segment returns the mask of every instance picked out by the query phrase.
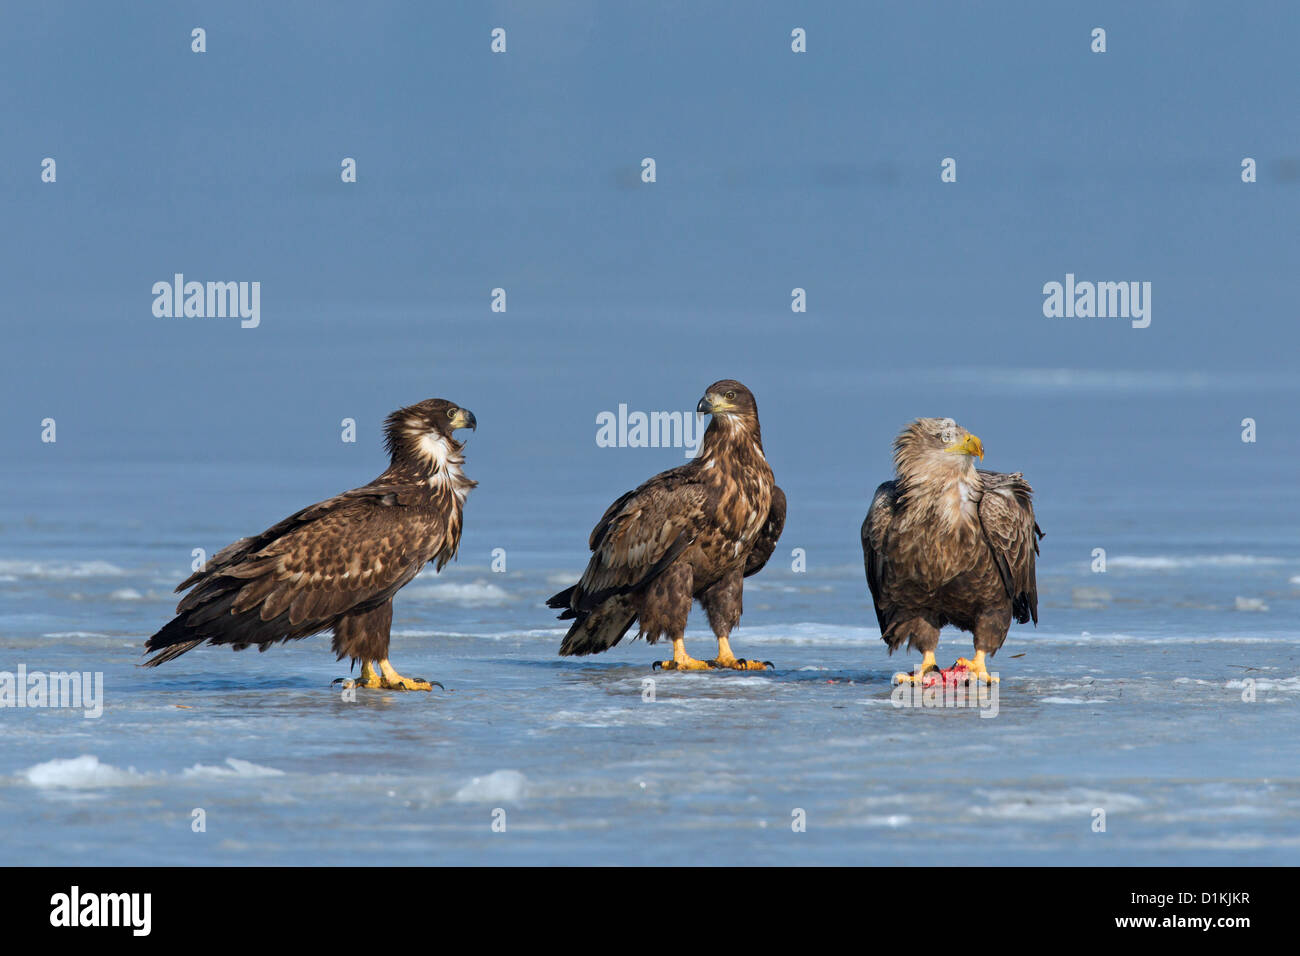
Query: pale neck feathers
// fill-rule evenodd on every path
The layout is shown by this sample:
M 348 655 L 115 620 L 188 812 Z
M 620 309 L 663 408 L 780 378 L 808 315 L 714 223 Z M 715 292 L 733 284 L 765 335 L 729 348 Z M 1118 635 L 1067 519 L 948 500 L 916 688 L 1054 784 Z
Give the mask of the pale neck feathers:
M 970 456 L 946 452 L 909 430 L 896 439 L 894 459 L 898 475 L 898 499 L 903 527 L 916 523 L 935 525 L 944 532 L 953 532 L 975 526 L 978 522 L 978 506 L 984 492 L 984 483 Z
M 452 495 L 459 506 L 463 504 L 469 491 L 478 484 L 463 473 L 464 458 L 461 443 L 419 424 L 412 424 L 400 432 L 394 446 L 390 473 L 425 482 L 434 491 Z

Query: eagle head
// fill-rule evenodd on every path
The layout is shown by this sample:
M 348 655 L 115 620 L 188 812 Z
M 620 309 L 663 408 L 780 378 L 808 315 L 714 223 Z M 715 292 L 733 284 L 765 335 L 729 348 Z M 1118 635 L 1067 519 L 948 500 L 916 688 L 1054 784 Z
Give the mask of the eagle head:
M 920 418 L 907 425 L 895 441 L 895 458 L 900 474 L 908 471 L 910 466 L 926 463 L 937 465 L 945 461 L 969 466 L 974 458 L 983 459 L 983 447 L 980 438 L 973 434 L 950 418 Z M 947 456 L 958 456 L 955 460 Z
M 716 382 L 707 389 L 697 406 L 696 413 L 713 415 L 715 419 L 731 420 L 740 419 L 757 421 L 757 410 L 755 398 L 748 388 L 738 381 L 729 379 Z
M 472 412 L 447 400 L 433 398 L 399 409 L 388 416 L 385 426 L 387 448 L 392 459 L 422 460 L 439 467 L 451 453 L 459 452 L 463 445 L 453 437 L 456 430 L 465 428 L 476 429 L 476 419 Z

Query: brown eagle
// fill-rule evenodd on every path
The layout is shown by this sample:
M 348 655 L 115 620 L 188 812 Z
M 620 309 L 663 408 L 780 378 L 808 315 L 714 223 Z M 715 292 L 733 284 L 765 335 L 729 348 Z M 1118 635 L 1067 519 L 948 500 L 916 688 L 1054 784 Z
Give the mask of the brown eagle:
M 574 620 L 559 649 L 562 656 L 600 653 L 616 645 L 635 621 L 640 623 L 638 636 L 653 644 L 666 634 L 673 642 L 673 659 L 653 666 L 679 670 L 700 670 L 712 667 L 759 671 L 772 664 L 735 658 L 728 637 L 742 615 L 743 578 L 759 571 L 772 555 L 785 521 L 786 495 L 777 487 L 763 451 L 755 398 L 742 383 L 725 379 L 710 386 L 696 408 L 698 413 L 713 415 L 695 460 L 660 474 L 614 501 L 590 535 L 589 546 L 593 554 L 580 582 L 549 599 L 548 607 L 563 609 L 560 620 Z M 684 631 L 693 600 L 700 601 L 719 644 L 716 658 L 706 662 L 691 658 L 684 648 Z
M 1041 531 L 1034 518 L 1031 488 L 1020 473 L 1004 474 L 975 468 L 974 457 L 983 458 L 982 441 L 950 419 L 922 418 L 907 425 L 893 444 L 897 478 L 879 485 L 861 529 L 865 569 L 883 639 L 892 653 L 904 642 L 924 653 L 917 673 L 895 675 L 895 681 L 919 681 L 926 672 L 938 669 L 935 654 L 941 627 L 950 624 L 973 634 L 975 657 L 956 662 L 981 681 L 992 682 L 986 662 L 1004 643 L 1011 621 L 1038 623 L 1035 563 Z
M 454 430 L 477 427 L 472 412 L 441 399 L 431 399 L 394 411 L 386 421 L 386 442 L 391 460 L 389 467 L 370 483 L 305 508 L 258 535 L 229 544 L 175 589 L 193 589 L 177 605 L 177 616 L 146 642 L 146 652 L 157 652 L 144 666 L 158 666 L 206 642 L 242 649 L 255 644 L 263 652 L 275 642 L 303 638 L 332 628 L 334 653 L 362 663 L 360 679 L 344 681 L 345 686 L 405 690 L 432 690 L 431 682 L 400 676 L 388 661 L 393 596 L 430 561 L 440 570 L 457 552 L 461 534 L 463 505 L 469 490 L 478 484 L 463 475 L 463 445 L 453 437 Z

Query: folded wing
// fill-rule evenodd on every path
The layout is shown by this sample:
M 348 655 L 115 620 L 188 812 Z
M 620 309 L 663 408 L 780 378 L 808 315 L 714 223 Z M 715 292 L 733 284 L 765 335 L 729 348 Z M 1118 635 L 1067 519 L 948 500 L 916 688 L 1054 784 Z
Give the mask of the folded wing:
M 445 526 L 422 522 L 417 530 L 397 516 L 403 506 L 399 490 L 373 487 L 354 490 L 305 508 L 257 536 L 241 539 L 221 550 L 204 567 L 181 583 L 177 590 L 191 589 L 177 606 L 177 616 L 149 640 L 145 650 L 161 652 L 145 663 L 154 667 L 206 641 L 234 645 L 238 650 L 256 643 L 263 649 L 278 641 L 305 637 L 333 627 L 342 614 L 380 606 L 417 574 L 431 556 L 454 550 L 445 548 Z
M 1038 540 L 1043 535 L 1036 522 L 1032 505 L 1032 489 L 1020 473 L 1008 474 L 980 471 L 984 486 L 984 494 L 979 505 L 979 516 L 984 536 L 992 553 L 1007 595 L 1011 599 L 1013 616 L 1018 623 L 1037 622 L 1036 557 L 1039 553 Z
M 561 655 L 596 653 L 616 644 L 637 616 L 626 598 L 650 585 L 694 540 L 695 529 L 703 524 L 706 489 L 692 480 L 689 465 L 657 476 L 613 502 L 593 531 L 588 542 L 593 555 L 579 582 L 549 599 L 548 606 L 564 610 L 559 619 L 576 619 L 562 645 Z

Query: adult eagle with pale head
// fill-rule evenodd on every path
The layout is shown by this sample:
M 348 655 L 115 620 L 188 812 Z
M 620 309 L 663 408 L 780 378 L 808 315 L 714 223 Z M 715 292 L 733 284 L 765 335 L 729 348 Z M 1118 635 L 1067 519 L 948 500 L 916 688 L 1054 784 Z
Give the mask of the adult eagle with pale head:
M 941 627 L 950 624 L 973 634 L 975 657 L 959 659 L 954 667 L 965 668 L 973 678 L 990 684 L 998 679 L 989 675 L 986 661 L 1003 645 L 1012 620 L 1037 623 L 1036 554 L 1042 533 L 1035 520 L 1031 488 L 1020 473 L 1005 474 L 977 469 L 973 460 L 984 458 L 982 441 L 950 419 L 922 418 L 907 425 L 893 444 L 897 478 L 878 486 L 861 530 L 865 569 L 883 639 L 892 654 L 904 641 L 924 654 L 916 673 L 895 675 L 895 682 L 919 682 L 938 667 L 935 657 Z
M 673 659 L 653 665 L 671 670 L 701 670 L 711 668 L 762 670 L 772 664 L 736 658 L 728 639 L 742 614 L 743 578 L 758 572 L 770 559 L 783 528 L 787 504 L 764 455 L 755 398 L 739 381 L 721 380 L 708 388 L 696 411 L 713 416 L 694 460 L 658 475 L 614 501 L 590 535 L 589 546 L 593 554 L 580 582 L 552 597 L 547 606 L 563 610 L 560 620 L 574 620 L 558 651 L 563 656 L 600 653 L 616 645 L 636 621 L 640 624 L 638 635 L 653 644 L 665 635 L 673 641 Z M 684 629 L 694 599 L 702 604 L 718 643 L 717 657 L 706 662 L 690 658 L 684 647 Z
M 477 427 L 473 413 L 444 399 L 430 399 L 392 412 L 385 424 L 390 466 L 372 482 L 305 508 L 258 535 L 241 539 L 226 547 L 175 589 L 191 591 L 177 605 L 177 616 L 146 642 L 146 652 L 157 652 L 144 666 L 158 666 L 204 643 L 265 650 L 273 644 L 333 630 L 333 652 L 362 664 L 359 679 L 344 681 L 345 686 L 397 690 L 432 690 L 432 682 L 400 676 L 388 661 L 393 596 L 431 561 L 439 570 L 458 553 L 464 501 L 476 482 L 463 475 L 463 444 L 453 437 L 455 430 Z

